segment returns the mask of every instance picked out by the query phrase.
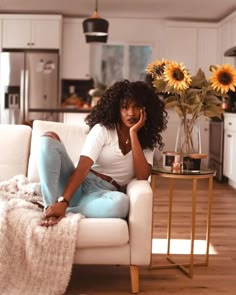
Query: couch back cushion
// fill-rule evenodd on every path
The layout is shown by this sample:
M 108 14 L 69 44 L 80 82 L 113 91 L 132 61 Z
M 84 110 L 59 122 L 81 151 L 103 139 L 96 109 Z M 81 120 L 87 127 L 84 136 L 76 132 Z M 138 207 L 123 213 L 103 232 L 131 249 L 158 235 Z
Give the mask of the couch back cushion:
M 7 180 L 16 175 L 22 174 L 26 176 L 28 165 L 29 153 L 30 149 L 31 131 L 31 127 L 24 125 L 16 125 L 0 124 L 0 136 L 1 140 L 0 147 L 0 181 Z
M 38 154 L 40 143 L 40 136 L 48 131 L 53 131 L 57 133 L 60 137 L 64 144 L 66 148 L 68 153 L 75 164 L 78 162 L 80 156 L 80 152 L 86 136 L 89 130 L 89 127 L 83 123 L 74 125 L 67 124 L 65 123 L 36 120 L 35 120 L 33 124 L 32 139 L 31 143 L 29 163 L 28 170 L 28 175 L 29 180 L 35 182 L 39 181 L 39 178 L 37 164 Z

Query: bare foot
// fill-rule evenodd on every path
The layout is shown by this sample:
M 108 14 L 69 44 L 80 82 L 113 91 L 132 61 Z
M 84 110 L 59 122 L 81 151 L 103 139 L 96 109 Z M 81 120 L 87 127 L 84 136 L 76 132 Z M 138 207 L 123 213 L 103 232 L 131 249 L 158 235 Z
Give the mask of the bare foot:
M 41 226 L 46 226 L 46 227 L 55 225 L 56 224 L 63 218 L 61 217 L 43 217 L 42 221 L 41 222 Z

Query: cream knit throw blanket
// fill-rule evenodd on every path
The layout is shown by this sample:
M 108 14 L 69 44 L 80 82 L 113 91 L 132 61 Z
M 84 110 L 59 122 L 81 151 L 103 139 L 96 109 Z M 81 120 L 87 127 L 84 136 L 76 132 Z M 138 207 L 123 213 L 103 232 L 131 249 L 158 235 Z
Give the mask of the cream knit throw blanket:
M 40 185 L 36 183 L 29 183 L 25 177 L 21 175 L 15 177 L 8 181 L 0 182 L 0 295 L 61 295 L 65 293 L 70 278 L 75 250 L 79 221 L 83 216 L 79 214 L 71 214 L 62 219 L 57 225 L 47 228 L 39 225 L 42 217 L 42 210 L 30 201 L 41 200 L 40 191 Z

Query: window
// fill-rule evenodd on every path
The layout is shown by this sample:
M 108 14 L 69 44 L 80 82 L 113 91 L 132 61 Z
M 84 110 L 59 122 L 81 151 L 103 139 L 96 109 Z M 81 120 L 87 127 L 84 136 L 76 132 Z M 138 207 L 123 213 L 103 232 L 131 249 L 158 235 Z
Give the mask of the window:
M 132 81 L 140 80 L 144 80 L 146 74 L 145 70 L 148 64 L 150 63 L 151 59 L 151 47 L 149 46 L 129 46 L 129 54 L 128 58 L 129 60 L 129 64 L 128 71 L 129 69 L 128 75 L 128 79 Z
M 116 81 L 123 79 L 124 75 L 124 53 L 124 47 L 120 45 L 103 45 L 102 52 L 101 67 L 101 71 L 102 83 L 106 85 L 110 85 L 114 83 Z
M 145 69 L 148 64 L 151 60 L 151 46 L 147 45 L 111 45 L 103 44 L 96 48 L 95 54 L 94 56 L 96 61 L 92 63 L 96 65 L 93 70 L 96 81 L 109 86 L 119 80 L 127 78 L 131 81 L 141 80 L 145 80 Z

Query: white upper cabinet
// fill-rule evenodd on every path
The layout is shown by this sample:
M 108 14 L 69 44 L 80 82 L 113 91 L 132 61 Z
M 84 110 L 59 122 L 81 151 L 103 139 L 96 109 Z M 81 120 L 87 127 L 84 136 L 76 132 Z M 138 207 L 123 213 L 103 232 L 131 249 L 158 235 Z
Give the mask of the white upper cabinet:
M 219 42 L 220 46 L 219 47 L 221 63 L 229 63 L 233 65 L 235 65 L 235 57 L 232 57 L 224 56 L 225 51 L 231 48 L 236 46 L 236 12 L 231 15 L 222 21 L 219 25 Z
M 231 42 L 233 48 L 234 47 L 236 46 L 236 17 L 234 17 L 232 21 L 232 44 Z
M 34 43 L 33 47 L 34 46 L 38 48 L 59 49 L 61 46 L 61 23 L 57 21 L 53 20 L 40 20 L 42 21 L 37 20 L 39 21 L 32 21 L 31 24 L 31 31 L 32 43 Z
M 6 15 L 2 21 L 2 47 L 12 49 L 22 49 L 26 48 L 35 49 L 60 49 L 61 45 L 61 38 L 62 18 L 61 16 L 37 15 L 13 15 L 15 16 Z
M 3 38 L 2 42 L 3 44 L 3 48 L 23 48 L 30 47 L 31 42 L 31 28 L 30 24 L 31 24 L 30 20 L 17 20 L 12 19 L 8 20 L 3 20 Z
M 205 26 L 207 27 L 198 28 L 197 33 L 197 38 L 198 42 L 197 49 L 197 69 L 200 68 L 203 70 L 208 79 L 210 75 L 209 66 L 215 64 L 219 64 L 217 53 L 218 43 L 218 31 L 217 27 L 212 26 L 208 25 L 209 27 Z
M 221 63 L 228 63 L 232 64 L 233 62 L 233 58 L 224 56 L 225 51 L 232 47 L 231 42 L 231 25 L 229 21 L 227 21 L 220 26 L 219 30 L 220 34 L 219 33 L 220 41 L 220 53 Z
M 167 24 L 165 31 L 164 40 L 165 47 L 164 52 L 164 58 L 174 60 L 180 63 L 184 63 L 188 69 L 192 74 L 195 73 L 196 68 L 197 44 L 197 32 L 196 28 L 190 27 L 187 24 L 178 22 L 177 22 Z
M 62 47 L 62 78 L 67 79 L 88 79 L 90 72 L 90 45 L 86 43 L 84 33 L 83 35 L 82 23 L 82 19 L 67 18 L 69 19 L 64 19 L 63 24 Z
M 190 72 L 191 75 L 195 75 L 197 70 L 201 68 L 205 73 L 207 77 L 209 74 L 209 65 L 218 63 L 217 60 L 218 32 L 217 25 L 205 23 L 177 22 L 167 22 L 165 29 L 165 34 L 163 34 L 163 57 L 169 59 L 175 60 L 178 62 L 182 62 Z

